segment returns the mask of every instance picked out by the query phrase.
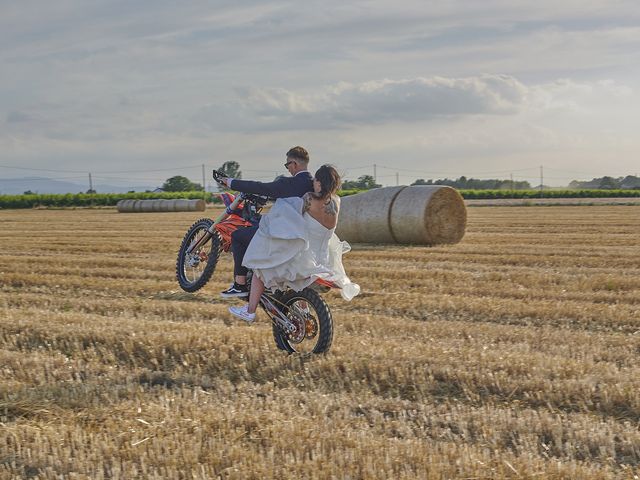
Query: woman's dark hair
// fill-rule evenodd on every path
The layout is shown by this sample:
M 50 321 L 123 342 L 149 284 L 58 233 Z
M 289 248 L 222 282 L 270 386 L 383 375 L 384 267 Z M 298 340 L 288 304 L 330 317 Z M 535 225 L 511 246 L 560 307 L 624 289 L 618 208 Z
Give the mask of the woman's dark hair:
M 319 181 L 321 188 L 321 193 L 314 195 L 318 198 L 325 199 L 336 192 L 341 187 L 341 179 L 335 167 L 325 164 L 320 167 L 315 173 L 315 179 Z

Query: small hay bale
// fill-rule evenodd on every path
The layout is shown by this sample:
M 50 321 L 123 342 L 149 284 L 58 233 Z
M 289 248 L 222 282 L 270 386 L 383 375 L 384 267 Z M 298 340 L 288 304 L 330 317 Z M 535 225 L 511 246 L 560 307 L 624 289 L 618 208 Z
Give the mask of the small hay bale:
M 176 212 L 199 211 L 204 211 L 206 207 L 206 202 L 202 199 L 191 200 L 183 199 L 176 199 L 168 200 L 164 199 L 142 200 L 132 200 L 120 200 L 117 204 L 118 211 L 123 213 L 142 212 Z
M 355 243 L 391 243 L 432 245 L 457 243 L 463 238 L 466 226 L 466 209 L 462 197 L 455 189 L 445 186 L 402 186 L 381 188 L 342 198 L 340 216 L 336 233 L 342 239 Z
M 139 211 L 142 212 L 153 212 L 153 206 L 155 202 L 154 200 L 141 200 L 139 206 Z

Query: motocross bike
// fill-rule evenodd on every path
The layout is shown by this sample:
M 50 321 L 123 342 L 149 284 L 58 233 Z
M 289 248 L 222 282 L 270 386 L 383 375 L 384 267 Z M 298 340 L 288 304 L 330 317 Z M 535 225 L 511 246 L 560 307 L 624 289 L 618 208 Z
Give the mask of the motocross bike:
M 185 234 L 179 249 L 176 266 L 176 277 L 181 288 L 188 292 L 194 292 L 202 288 L 209 280 L 214 272 L 222 252 L 229 252 L 231 245 L 231 235 L 236 229 L 256 225 L 260 218 L 262 210 L 269 200 L 267 197 L 245 193 L 234 195 L 225 192 L 220 195 L 227 209 L 215 219 L 203 218 L 196 221 Z M 330 309 L 320 294 L 339 287 L 331 282 L 318 278 L 312 285 L 298 292 L 288 289 L 284 291 L 266 289 L 260 298 L 259 305 L 266 313 L 272 322 L 273 337 L 278 348 L 291 353 L 326 353 L 331 346 L 333 335 L 333 322 Z M 214 169 L 213 177 L 219 183 L 224 174 Z M 252 274 L 250 270 L 246 280 L 249 288 Z

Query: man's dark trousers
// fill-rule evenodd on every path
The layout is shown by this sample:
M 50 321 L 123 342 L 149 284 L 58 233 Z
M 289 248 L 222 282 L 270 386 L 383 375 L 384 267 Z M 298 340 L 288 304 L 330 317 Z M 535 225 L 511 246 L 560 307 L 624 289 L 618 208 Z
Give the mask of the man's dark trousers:
M 246 251 L 253 237 L 258 229 L 258 225 L 254 226 L 240 228 L 234 231 L 231 236 L 232 240 L 232 250 L 234 261 L 234 275 L 239 276 L 246 276 L 248 271 L 246 267 L 242 266 L 242 262 Z

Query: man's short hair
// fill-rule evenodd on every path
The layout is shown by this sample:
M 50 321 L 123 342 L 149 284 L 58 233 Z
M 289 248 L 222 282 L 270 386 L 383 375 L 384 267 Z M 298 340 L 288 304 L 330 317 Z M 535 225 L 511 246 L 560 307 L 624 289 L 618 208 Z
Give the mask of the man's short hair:
M 286 155 L 287 158 L 291 157 L 297 160 L 299 160 L 305 163 L 309 163 L 309 155 L 306 149 L 300 146 L 295 146 L 288 151 Z

